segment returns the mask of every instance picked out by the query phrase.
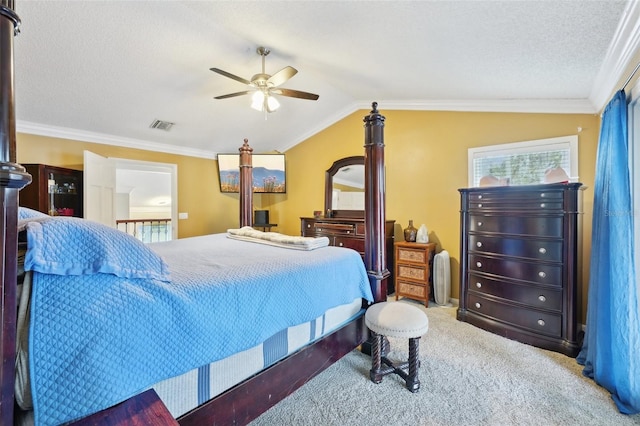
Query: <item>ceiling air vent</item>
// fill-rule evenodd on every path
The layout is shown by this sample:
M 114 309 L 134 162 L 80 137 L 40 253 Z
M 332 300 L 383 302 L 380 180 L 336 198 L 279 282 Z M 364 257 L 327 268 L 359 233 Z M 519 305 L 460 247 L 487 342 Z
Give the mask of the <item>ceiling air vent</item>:
M 151 123 L 150 128 L 155 129 L 163 130 L 168 132 L 175 123 L 164 121 L 158 120 L 156 119 Z

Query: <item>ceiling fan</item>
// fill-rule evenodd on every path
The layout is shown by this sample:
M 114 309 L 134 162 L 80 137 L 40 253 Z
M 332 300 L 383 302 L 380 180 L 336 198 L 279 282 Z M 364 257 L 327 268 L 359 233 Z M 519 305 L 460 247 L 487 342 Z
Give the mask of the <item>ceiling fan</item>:
M 253 92 L 252 101 L 252 108 L 269 113 L 274 111 L 279 107 L 279 103 L 273 95 L 279 95 L 289 97 L 311 100 L 317 100 L 319 95 L 292 89 L 280 88 L 278 87 L 287 81 L 291 78 L 298 72 L 295 68 L 288 66 L 271 75 L 265 73 L 265 58 L 271 51 L 264 47 L 258 47 L 257 52 L 262 58 L 262 72 L 254 75 L 250 81 L 217 68 L 211 68 L 210 70 L 251 87 L 253 89 L 214 97 L 214 99 L 225 99 L 249 94 Z

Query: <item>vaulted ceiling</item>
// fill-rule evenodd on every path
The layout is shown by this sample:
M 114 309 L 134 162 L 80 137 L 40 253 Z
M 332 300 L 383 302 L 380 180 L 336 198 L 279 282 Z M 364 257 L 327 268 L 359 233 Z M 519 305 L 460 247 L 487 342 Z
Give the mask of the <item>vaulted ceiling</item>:
M 414 109 L 598 113 L 638 52 L 638 6 L 635 1 L 483 1 L 35 1 L 17 0 L 16 10 L 22 21 L 21 34 L 15 38 L 15 72 L 18 131 L 214 158 L 216 153 L 236 151 L 246 137 L 257 152 L 284 151 L 356 110 L 369 107 L 376 100 L 381 110 Z M 266 60 L 266 73 L 272 74 L 286 66 L 294 66 L 299 72 L 281 87 L 320 94 L 318 101 L 279 97 L 281 108 L 268 116 L 250 108 L 250 95 L 215 101 L 214 96 L 246 90 L 244 84 L 209 71 L 214 66 L 246 79 L 261 71 L 261 59 L 256 52 L 258 45 L 272 49 Z M 149 128 L 155 119 L 175 123 L 169 131 Z

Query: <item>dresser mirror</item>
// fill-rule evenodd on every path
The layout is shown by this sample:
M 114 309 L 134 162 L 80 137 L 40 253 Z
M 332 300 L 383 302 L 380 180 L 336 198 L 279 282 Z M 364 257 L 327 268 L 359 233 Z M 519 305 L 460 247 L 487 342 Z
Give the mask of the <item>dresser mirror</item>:
M 364 156 L 353 156 L 336 160 L 330 168 L 326 171 L 325 178 L 325 217 L 364 217 L 364 187 L 365 183 L 364 162 Z

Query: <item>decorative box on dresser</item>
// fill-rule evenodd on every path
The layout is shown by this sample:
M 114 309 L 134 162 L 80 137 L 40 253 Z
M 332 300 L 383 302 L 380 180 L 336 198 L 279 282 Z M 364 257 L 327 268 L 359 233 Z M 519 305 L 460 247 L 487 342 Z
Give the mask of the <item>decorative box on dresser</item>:
M 401 297 L 405 297 L 422 301 L 427 308 L 430 297 L 432 282 L 432 274 L 433 260 L 437 244 L 433 243 L 397 242 L 395 245 L 395 273 L 396 301 Z
M 461 206 L 460 300 L 456 318 L 497 334 L 529 344 L 575 357 L 581 348 L 578 320 L 581 244 L 582 184 L 578 183 L 553 184 L 460 189 Z
M 301 217 L 301 236 L 314 237 L 325 236 L 329 238 L 329 244 L 333 246 L 344 247 L 358 251 L 362 257 L 364 257 L 365 247 L 365 229 L 364 218 L 326 218 L 322 217 L 318 218 Z M 392 271 L 393 259 L 394 233 L 395 220 L 386 220 L 385 229 L 386 238 L 385 242 L 387 266 L 391 274 L 387 282 L 387 294 L 394 293 L 394 280 Z

